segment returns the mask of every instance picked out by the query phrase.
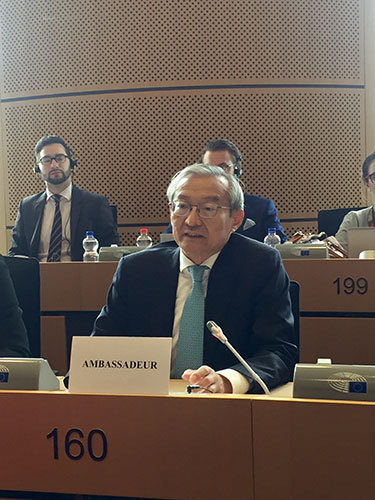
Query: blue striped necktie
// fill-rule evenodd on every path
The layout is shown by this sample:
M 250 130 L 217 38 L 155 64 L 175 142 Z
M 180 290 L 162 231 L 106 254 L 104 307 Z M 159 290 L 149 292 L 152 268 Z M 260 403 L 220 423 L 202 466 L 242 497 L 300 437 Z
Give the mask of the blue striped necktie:
M 52 196 L 55 202 L 55 210 L 53 224 L 51 232 L 50 242 L 49 247 L 47 261 L 50 262 L 57 262 L 61 260 L 62 231 L 62 224 L 60 208 L 60 203 L 61 195 L 57 194 Z
M 177 345 L 176 363 L 175 370 L 175 377 L 178 379 L 187 368 L 196 369 L 202 365 L 203 361 L 203 344 L 205 305 L 205 300 L 202 283 L 204 270 L 209 268 L 206 266 L 200 266 L 194 265 L 187 267 L 190 273 L 193 281 L 192 289 L 186 300 L 181 319 L 179 337 Z

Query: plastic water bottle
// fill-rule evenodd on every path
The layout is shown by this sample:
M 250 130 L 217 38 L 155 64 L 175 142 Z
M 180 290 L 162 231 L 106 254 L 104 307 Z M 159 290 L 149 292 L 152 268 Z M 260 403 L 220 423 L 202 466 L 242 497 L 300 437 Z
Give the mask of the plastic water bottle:
M 94 232 L 92 231 L 87 231 L 86 236 L 83 240 L 82 244 L 85 251 L 83 257 L 83 261 L 86 262 L 97 262 L 99 259 L 98 248 L 99 244 L 98 240 L 94 237 Z
M 148 229 L 146 228 L 141 228 L 140 230 L 140 234 L 137 239 L 136 242 L 136 246 L 144 248 L 150 247 L 152 244 L 152 240 L 148 233 Z
M 276 247 L 276 245 L 281 243 L 281 239 L 280 238 L 276 233 L 276 228 L 268 228 L 268 233 L 266 237 L 264 238 L 264 242 L 265 244 L 274 248 Z

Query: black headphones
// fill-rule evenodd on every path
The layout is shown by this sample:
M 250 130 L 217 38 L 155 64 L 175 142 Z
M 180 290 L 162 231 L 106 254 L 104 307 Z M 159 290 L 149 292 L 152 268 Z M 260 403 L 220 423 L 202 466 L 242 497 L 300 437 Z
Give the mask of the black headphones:
M 236 164 L 234 167 L 234 174 L 238 179 L 242 174 L 242 168 Z M 241 156 L 240 164 L 241 166 L 242 161 L 242 157 Z
M 77 165 L 77 161 L 72 159 L 68 157 L 70 162 L 70 169 L 72 174 L 74 175 L 74 170 Z M 41 173 L 40 168 L 38 164 L 36 164 L 33 168 L 34 173 Z
M 242 174 L 242 155 L 239 149 L 234 143 L 227 139 L 216 139 L 208 142 L 204 148 L 201 154 L 201 161 L 203 164 L 203 158 L 206 152 L 226 151 L 232 156 L 234 165 L 233 168 L 233 173 L 238 179 Z
M 242 174 L 243 173 L 242 166 L 242 155 L 238 148 L 232 143 L 233 142 L 228 141 L 232 147 L 230 151 L 229 151 L 233 157 L 235 162 L 234 169 L 234 174 L 238 179 Z

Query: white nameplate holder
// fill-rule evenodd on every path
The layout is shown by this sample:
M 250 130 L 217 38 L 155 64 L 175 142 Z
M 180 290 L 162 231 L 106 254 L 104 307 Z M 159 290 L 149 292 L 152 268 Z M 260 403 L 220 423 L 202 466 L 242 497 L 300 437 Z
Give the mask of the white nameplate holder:
M 73 337 L 70 368 L 69 392 L 82 393 L 141 394 L 169 394 L 169 387 L 172 338 L 131 337 L 97 337 Z

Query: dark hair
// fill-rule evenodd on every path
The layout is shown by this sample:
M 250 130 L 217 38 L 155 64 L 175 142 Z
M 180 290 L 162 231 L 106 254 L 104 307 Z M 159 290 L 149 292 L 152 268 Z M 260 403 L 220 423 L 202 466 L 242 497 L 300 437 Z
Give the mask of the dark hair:
M 73 152 L 72 151 L 66 142 L 60 137 L 56 135 L 46 135 L 41 138 L 37 143 L 35 147 L 35 156 L 37 161 L 38 159 L 38 155 L 45 146 L 52 144 L 61 144 L 64 148 L 68 157 L 72 160 L 72 156 Z
M 362 169 L 362 176 L 365 181 L 368 175 L 369 169 L 372 163 L 375 162 L 375 151 L 365 158 Z
M 203 149 L 201 155 L 201 162 L 203 162 L 203 157 L 207 151 L 228 151 L 233 158 L 234 164 L 241 169 L 242 167 L 242 155 L 240 151 L 234 143 L 227 139 L 218 139 L 209 141 Z

